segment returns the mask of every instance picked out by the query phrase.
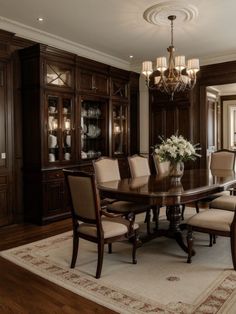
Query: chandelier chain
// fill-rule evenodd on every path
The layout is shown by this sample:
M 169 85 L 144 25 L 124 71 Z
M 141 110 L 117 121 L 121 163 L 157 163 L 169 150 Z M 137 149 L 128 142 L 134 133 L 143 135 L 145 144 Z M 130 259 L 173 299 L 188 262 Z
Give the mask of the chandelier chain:
M 175 46 L 173 44 L 173 28 L 174 28 L 173 24 L 173 20 L 171 20 L 171 46 Z

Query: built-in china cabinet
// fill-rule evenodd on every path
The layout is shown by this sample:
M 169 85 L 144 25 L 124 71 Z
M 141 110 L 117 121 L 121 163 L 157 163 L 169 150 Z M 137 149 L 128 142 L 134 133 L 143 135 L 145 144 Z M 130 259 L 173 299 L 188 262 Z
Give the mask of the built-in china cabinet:
M 69 213 L 67 203 L 67 194 L 62 168 L 78 168 L 88 171 L 93 171 L 92 160 L 101 156 L 113 156 L 119 158 L 121 173 L 127 175 L 127 162 L 125 158 L 130 152 L 130 87 L 132 81 L 130 72 L 118 69 L 41 44 L 37 44 L 20 51 L 22 79 L 23 134 L 23 159 L 25 220 L 41 224 L 67 217 Z M 121 167 L 126 168 L 124 172 Z

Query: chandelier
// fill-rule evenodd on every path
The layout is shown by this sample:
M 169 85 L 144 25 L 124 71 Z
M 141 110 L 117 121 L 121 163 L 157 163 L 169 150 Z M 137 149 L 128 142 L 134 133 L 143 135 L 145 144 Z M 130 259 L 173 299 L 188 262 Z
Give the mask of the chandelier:
M 178 56 L 174 57 L 174 53 L 175 49 L 173 43 L 173 22 L 176 18 L 175 14 L 167 17 L 171 22 L 171 43 L 167 50 L 169 53 L 168 64 L 168 68 L 166 57 L 161 57 L 157 58 L 156 62 L 156 70 L 158 71 L 153 72 L 152 61 L 144 61 L 142 64 L 142 72 L 146 77 L 146 83 L 148 87 L 153 90 L 158 90 L 165 93 L 169 94 L 171 96 L 171 100 L 173 100 L 174 93 L 187 90 L 191 90 L 194 86 L 196 82 L 196 75 L 199 70 L 199 59 L 191 59 L 187 61 L 187 67 L 185 61 L 185 56 Z M 153 73 L 152 85 L 150 82 L 150 76 Z

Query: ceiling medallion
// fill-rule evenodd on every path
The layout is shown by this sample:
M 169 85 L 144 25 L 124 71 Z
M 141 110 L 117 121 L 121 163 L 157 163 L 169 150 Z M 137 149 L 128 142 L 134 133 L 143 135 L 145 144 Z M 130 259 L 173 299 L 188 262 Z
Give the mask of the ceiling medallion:
M 177 18 L 178 24 L 182 23 L 196 20 L 198 16 L 198 9 L 187 1 L 183 0 L 177 0 L 173 1 L 163 1 L 146 9 L 144 13 L 143 14 L 144 19 L 148 22 L 152 24 L 161 26 L 168 25 L 169 25 L 168 20 L 168 16 L 174 15 Z

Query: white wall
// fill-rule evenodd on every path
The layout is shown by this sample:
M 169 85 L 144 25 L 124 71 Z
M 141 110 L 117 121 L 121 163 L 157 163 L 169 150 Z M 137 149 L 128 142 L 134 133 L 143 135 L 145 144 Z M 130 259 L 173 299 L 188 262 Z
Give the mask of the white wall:
M 223 102 L 223 148 L 226 149 L 232 149 L 233 142 L 233 128 L 234 124 L 233 117 L 234 110 L 236 109 L 236 100 L 229 100 Z

